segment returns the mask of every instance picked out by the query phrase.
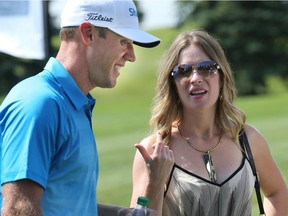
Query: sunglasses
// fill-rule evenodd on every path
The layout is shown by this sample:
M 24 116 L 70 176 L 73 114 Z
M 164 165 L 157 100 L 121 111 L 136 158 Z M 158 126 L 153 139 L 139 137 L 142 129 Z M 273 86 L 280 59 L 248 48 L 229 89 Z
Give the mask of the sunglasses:
M 220 70 L 220 66 L 216 63 L 213 61 L 209 60 L 207 61 L 203 61 L 198 63 L 197 65 L 193 66 L 189 64 L 184 64 L 176 65 L 173 69 L 171 75 L 177 80 L 179 80 L 183 78 L 189 78 L 195 69 L 199 75 L 203 77 L 210 77 L 212 78 L 217 72 L 219 68 Z

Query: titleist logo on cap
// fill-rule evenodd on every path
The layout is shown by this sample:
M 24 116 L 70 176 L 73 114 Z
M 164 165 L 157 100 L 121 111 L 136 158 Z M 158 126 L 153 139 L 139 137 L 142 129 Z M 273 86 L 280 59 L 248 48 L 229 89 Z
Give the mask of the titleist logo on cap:
M 98 13 L 88 13 L 87 16 L 88 17 L 84 20 L 87 21 L 92 20 L 97 21 L 112 22 L 113 22 L 113 18 L 111 17 L 104 16 Z M 133 16 L 137 17 L 138 16 L 137 11 L 133 8 L 129 8 L 129 15 L 133 17 Z
M 113 22 L 113 18 L 111 16 L 110 18 L 106 16 L 102 16 L 101 14 L 95 13 L 88 13 L 87 16 L 88 17 L 84 20 L 87 21 L 91 20 L 98 21 Z

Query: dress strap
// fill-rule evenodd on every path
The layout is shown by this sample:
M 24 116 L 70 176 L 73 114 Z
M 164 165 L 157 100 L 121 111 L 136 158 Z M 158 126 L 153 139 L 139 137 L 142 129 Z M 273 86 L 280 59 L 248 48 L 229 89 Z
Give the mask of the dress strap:
M 259 179 L 258 175 L 254 161 L 250 146 L 245 132 L 244 129 L 242 129 L 239 134 L 239 141 L 241 148 L 245 154 L 245 155 L 249 162 L 251 166 L 253 174 L 255 177 L 255 185 L 254 185 L 256 193 L 258 203 L 260 214 L 261 215 L 265 215 L 265 212 L 263 206 L 261 194 L 260 187 Z

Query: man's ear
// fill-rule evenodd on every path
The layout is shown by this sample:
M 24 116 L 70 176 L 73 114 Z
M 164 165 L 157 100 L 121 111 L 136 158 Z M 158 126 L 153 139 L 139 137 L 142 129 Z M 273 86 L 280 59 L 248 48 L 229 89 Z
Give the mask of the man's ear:
M 88 22 L 85 22 L 81 23 L 81 24 L 79 28 L 81 33 L 81 37 L 85 45 L 89 45 L 93 39 L 93 25 L 92 25 Z

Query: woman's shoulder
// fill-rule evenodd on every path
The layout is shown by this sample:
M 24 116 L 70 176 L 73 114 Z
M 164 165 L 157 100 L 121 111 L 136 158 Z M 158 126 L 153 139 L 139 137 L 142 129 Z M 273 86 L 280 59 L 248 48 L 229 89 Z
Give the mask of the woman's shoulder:
M 248 140 L 250 140 L 251 138 L 252 141 L 256 139 L 256 140 L 261 139 L 265 138 L 264 137 L 262 133 L 255 127 L 254 126 L 249 124 L 245 124 L 243 128 L 246 134 L 247 134 Z
M 244 127 L 244 129 L 246 133 L 252 152 L 255 157 L 258 157 L 258 155 L 263 155 L 266 151 L 266 153 L 270 151 L 269 150 L 268 144 L 263 134 L 255 127 L 251 125 L 247 124 L 245 124 Z

